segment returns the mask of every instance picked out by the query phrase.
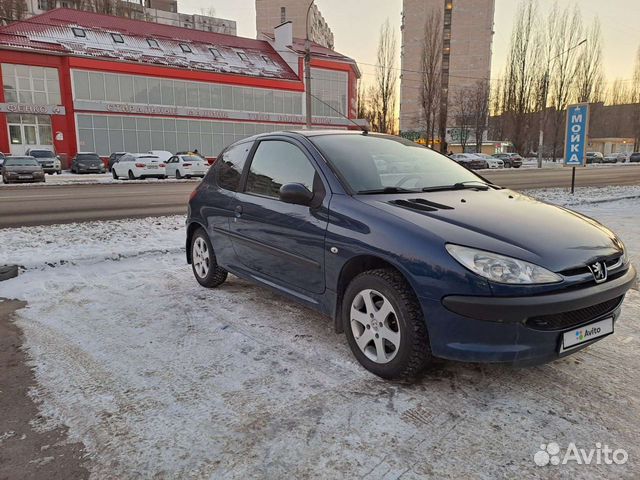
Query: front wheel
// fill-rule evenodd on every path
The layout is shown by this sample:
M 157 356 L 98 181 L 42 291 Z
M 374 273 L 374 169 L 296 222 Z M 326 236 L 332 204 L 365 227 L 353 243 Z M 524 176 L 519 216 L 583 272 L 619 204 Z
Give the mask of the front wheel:
M 113 179 L 118 180 L 119 178 L 117 174 L 115 169 L 112 169 L 112 175 Z
M 179 169 L 177 169 L 175 175 L 176 179 L 182 179 L 182 175 Z
M 136 178 L 131 170 L 129 170 L 128 175 L 128 179 L 131 180 L 135 180 L 135 178 Z
M 342 308 L 343 326 L 351 349 L 355 357 L 366 369 L 383 378 L 392 379 L 411 378 L 422 372 L 432 359 L 429 340 L 424 317 L 416 296 L 407 282 L 399 272 L 389 269 L 378 269 L 365 272 L 357 276 L 349 285 L 345 293 Z
M 218 266 L 212 246 L 208 237 L 204 229 L 200 228 L 194 233 L 191 243 L 191 257 L 192 269 L 197 281 L 203 286 L 209 288 L 214 288 L 219 286 L 224 283 L 228 275 L 227 271 Z

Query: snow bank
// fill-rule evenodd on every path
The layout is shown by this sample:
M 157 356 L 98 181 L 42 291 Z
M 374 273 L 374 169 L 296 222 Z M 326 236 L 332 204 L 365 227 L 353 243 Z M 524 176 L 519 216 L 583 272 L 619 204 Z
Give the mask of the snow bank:
M 64 171 L 62 175 L 45 175 L 46 183 L 40 183 L 6 184 L 0 182 L 0 188 L 16 188 L 29 187 L 36 188 L 44 186 L 59 185 L 67 185 L 71 184 L 78 185 L 103 184 L 110 184 L 114 183 L 118 184 L 127 183 L 145 183 L 152 182 L 175 183 L 198 182 L 202 179 L 197 178 L 189 179 L 177 179 L 173 178 L 161 179 L 152 178 L 135 180 L 115 180 L 110 173 L 100 174 L 72 174 Z
M 611 186 L 589 187 L 576 187 L 575 194 L 571 194 L 569 189 L 563 188 L 533 189 L 520 191 L 524 194 L 546 202 L 568 207 L 606 202 L 613 202 L 625 199 L 640 199 L 640 185 L 632 185 L 628 186 Z

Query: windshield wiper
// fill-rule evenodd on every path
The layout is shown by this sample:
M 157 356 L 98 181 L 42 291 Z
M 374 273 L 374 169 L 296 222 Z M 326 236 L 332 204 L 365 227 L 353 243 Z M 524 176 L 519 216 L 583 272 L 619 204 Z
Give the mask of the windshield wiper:
M 429 187 L 425 187 L 421 190 L 424 192 L 454 190 L 472 189 L 487 190 L 491 187 L 498 188 L 502 188 L 495 185 L 479 181 L 470 181 L 460 182 L 450 185 L 446 185 Z
M 365 195 L 372 194 L 382 194 L 405 193 L 415 193 L 418 191 L 414 189 L 406 189 L 401 187 L 397 187 L 389 186 L 391 187 L 386 187 L 379 189 L 375 189 L 358 191 L 357 194 L 361 194 Z

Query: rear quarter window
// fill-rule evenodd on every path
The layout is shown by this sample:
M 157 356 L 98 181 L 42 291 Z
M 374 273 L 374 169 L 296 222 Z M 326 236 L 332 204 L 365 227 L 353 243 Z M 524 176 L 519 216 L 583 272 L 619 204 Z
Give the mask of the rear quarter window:
M 254 142 L 245 142 L 231 147 L 224 152 L 217 162 L 217 182 L 219 186 L 225 189 L 233 191 L 238 191 L 241 177 L 248 155 L 252 147 Z

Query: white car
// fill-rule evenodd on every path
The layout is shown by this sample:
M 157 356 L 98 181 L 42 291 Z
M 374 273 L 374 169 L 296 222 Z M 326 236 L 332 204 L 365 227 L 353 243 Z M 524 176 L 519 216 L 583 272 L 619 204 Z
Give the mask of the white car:
M 166 162 L 166 175 L 169 177 L 174 177 L 178 179 L 183 178 L 200 177 L 204 177 L 208 170 L 208 164 L 205 160 L 198 156 L 192 155 L 174 155 Z
M 157 156 L 161 161 L 166 163 L 174 154 L 168 151 L 156 150 L 152 150 L 146 153 Z
M 475 155 L 487 161 L 489 168 L 492 169 L 504 168 L 504 161 L 502 160 L 487 154 L 481 153 L 476 153 Z
M 162 162 L 158 156 L 146 153 L 127 153 L 121 157 L 119 161 L 113 165 L 112 174 L 114 179 L 125 178 L 132 180 L 152 177 L 159 178 L 166 178 L 166 164 Z

